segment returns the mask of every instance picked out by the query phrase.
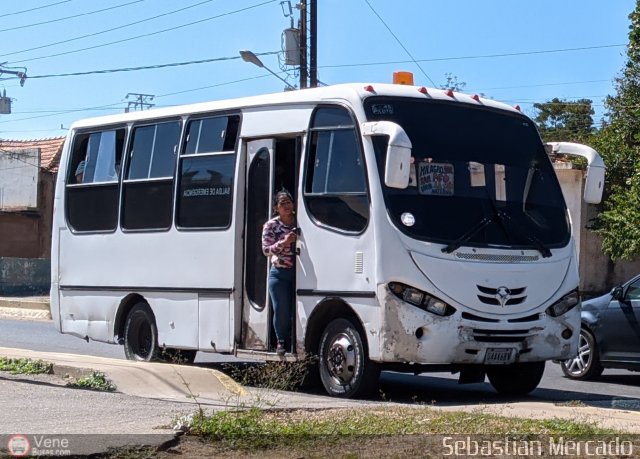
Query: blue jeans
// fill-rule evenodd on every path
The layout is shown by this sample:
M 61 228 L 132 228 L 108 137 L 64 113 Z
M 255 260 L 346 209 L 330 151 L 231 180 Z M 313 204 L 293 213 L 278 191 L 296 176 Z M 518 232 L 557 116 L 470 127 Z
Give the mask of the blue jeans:
M 295 268 L 280 268 L 272 266 L 270 270 L 268 282 L 269 293 L 273 307 L 273 325 L 276 335 L 278 341 L 284 341 L 289 344 L 291 336 L 291 326 L 294 280 Z

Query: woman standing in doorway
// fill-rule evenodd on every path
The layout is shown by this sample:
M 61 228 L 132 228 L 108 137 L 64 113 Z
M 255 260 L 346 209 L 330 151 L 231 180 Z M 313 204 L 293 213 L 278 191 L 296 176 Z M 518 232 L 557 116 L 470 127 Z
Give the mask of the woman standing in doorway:
M 271 265 L 268 282 L 269 292 L 274 311 L 273 316 L 273 324 L 277 339 L 276 353 L 281 356 L 285 354 L 286 348 L 290 345 L 291 331 L 291 318 L 293 306 L 293 298 L 292 294 L 294 286 L 295 260 L 294 248 L 296 237 L 294 202 L 289 192 L 284 190 L 276 193 L 274 209 L 277 216 L 266 222 L 263 228 L 262 239 L 262 248 L 265 255 L 270 257 Z

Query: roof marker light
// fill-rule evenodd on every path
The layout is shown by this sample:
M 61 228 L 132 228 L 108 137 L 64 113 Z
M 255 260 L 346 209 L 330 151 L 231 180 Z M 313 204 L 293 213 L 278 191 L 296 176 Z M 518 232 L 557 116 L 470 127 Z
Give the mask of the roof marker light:
M 427 88 L 423 86 L 418 89 L 419 92 L 426 95 L 427 93 L 428 95 L 428 91 Z
M 444 93 L 448 96 L 453 98 L 454 97 L 454 93 L 452 89 L 449 89 Z
M 515 105 L 514 108 L 519 111 L 521 111 L 521 109 L 520 105 Z
M 372 85 L 368 85 L 364 87 L 364 90 L 368 92 L 375 92 L 375 91 Z
M 474 94 L 472 97 L 472 99 L 479 102 L 480 100 L 480 96 L 478 94 Z

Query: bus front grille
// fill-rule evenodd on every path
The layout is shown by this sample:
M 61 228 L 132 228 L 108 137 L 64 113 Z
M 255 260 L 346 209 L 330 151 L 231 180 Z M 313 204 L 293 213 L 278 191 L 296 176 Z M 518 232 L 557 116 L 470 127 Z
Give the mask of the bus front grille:
M 473 329 L 473 337 L 475 341 L 486 343 L 514 343 L 523 342 L 526 338 L 530 336 L 530 331 L 526 329 L 506 330 Z

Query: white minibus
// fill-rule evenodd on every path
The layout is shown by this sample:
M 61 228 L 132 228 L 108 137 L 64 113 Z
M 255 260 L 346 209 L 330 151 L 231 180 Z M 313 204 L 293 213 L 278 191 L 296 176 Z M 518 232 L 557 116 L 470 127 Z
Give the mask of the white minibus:
M 341 85 L 127 113 L 78 121 L 71 126 L 60 161 L 53 224 L 51 312 L 58 330 L 89 340 L 123 344 L 127 359 L 155 360 L 163 353 L 193 360 L 197 351 L 233 354 L 242 357 L 289 361 L 317 355 L 317 373 L 329 395 L 350 397 L 374 390 L 381 370 L 421 372 L 446 370 L 459 373 L 461 383 L 488 380 L 500 394 L 528 394 L 542 378 L 545 361 L 567 359 L 576 356 L 580 326 L 577 258 L 569 214 L 547 151 L 587 156 L 586 201 L 600 201 L 605 171 L 598 153 L 582 145 L 559 143 L 545 147 L 532 120 L 515 108 L 474 95 L 408 85 L 364 84 Z M 284 357 L 277 356 L 267 284 L 269 265 L 261 247 L 261 227 L 273 214 L 273 195 L 284 187 L 295 197 L 297 229 L 292 345 Z

